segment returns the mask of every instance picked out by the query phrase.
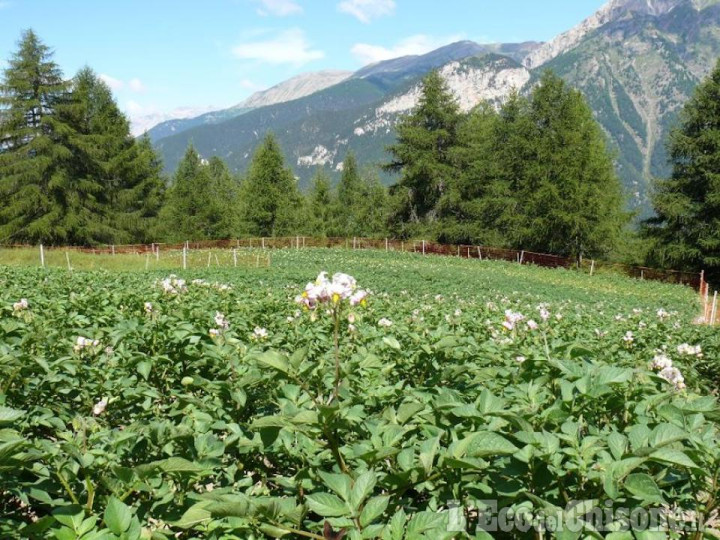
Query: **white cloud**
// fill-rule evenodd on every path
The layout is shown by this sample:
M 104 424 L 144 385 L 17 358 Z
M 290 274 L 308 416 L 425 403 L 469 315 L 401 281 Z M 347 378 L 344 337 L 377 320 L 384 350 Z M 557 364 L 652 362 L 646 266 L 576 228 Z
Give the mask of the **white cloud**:
M 142 105 L 134 100 L 128 100 L 125 104 L 124 109 L 131 122 L 131 131 L 133 135 L 138 136 L 158 124 L 168 120 L 195 117 L 208 112 L 218 110 L 218 107 L 211 106 L 197 107 L 180 107 L 169 110 L 164 110 L 154 105 Z
M 99 77 L 111 90 L 116 91 L 122 89 L 124 85 L 123 81 L 117 79 L 105 74 L 100 74 Z
M 132 92 L 140 93 L 145 91 L 145 86 L 139 78 L 134 78 L 126 82 L 106 74 L 100 74 L 99 77 L 111 90 L 116 91 L 123 89 L 127 86 Z
M 145 86 L 139 78 L 132 78 L 128 83 L 129 88 L 134 92 L 142 92 L 145 90 Z
M 324 57 L 325 53 L 321 50 L 311 49 L 301 29 L 295 28 L 283 31 L 273 37 L 267 39 L 243 43 L 234 47 L 231 52 L 238 58 L 245 60 L 255 60 L 271 64 L 292 64 L 299 66 Z
M 299 14 L 303 12 L 303 8 L 294 0 L 255 0 L 261 4 L 259 6 L 256 12 L 262 16 L 273 15 L 282 17 Z
M 417 34 L 404 39 L 390 47 L 360 43 L 355 44 L 351 50 L 352 54 L 364 65 L 403 56 L 424 54 L 447 44 L 463 39 L 463 35 L 455 35 L 443 37 L 435 37 L 422 34 Z
M 392 14 L 395 9 L 395 0 L 344 0 L 338 4 L 338 10 L 342 12 L 347 13 L 355 17 L 363 23 L 369 23 L 372 19 Z

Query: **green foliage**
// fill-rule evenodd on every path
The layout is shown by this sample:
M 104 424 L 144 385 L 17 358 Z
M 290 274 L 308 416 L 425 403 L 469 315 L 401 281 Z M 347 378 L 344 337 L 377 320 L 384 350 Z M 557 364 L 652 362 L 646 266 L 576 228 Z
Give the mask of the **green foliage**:
M 242 211 L 246 232 L 254 236 L 279 236 L 296 233 L 300 225 L 304 202 L 299 193 L 296 181 L 291 171 L 286 167 L 280 147 L 272 134 L 267 134 L 263 142 L 254 155 L 246 178 L 243 184 L 241 195 L 242 199 Z
M 673 167 L 671 178 L 657 180 L 653 200 L 656 216 L 646 222 L 646 236 L 654 242 L 649 258 L 652 263 L 696 270 L 705 269 L 711 279 L 717 280 L 720 274 L 720 112 L 717 107 L 720 96 L 720 61 L 713 72 L 698 88 L 682 112 L 679 125 L 672 133 L 669 146 L 669 152 Z
M 461 118 L 459 108 L 441 75 L 434 70 L 423 79 L 419 103 L 412 113 L 402 118 L 396 127 L 397 142 L 387 148 L 392 160 L 385 166 L 386 170 L 401 174 L 399 181 L 393 188 L 395 203 L 393 220 L 398 223 L 422 223 L 431 222 L 436 219 L 438 202 L 445 192 L 452 179 L 454 172 L 450 159 L 451 149 L 456 145 L 456 130 Z
M 0 238 L 3 242 L 88 245 L 99 243 L 142 241 L 162 202 L 163 186 L 160 176 L 161 166 L 148 141 L 136 142 L 130 134 L 128 122 L 119 110 L 108 87 L 88 68 L 82 69 L 70 83 L 66 83 L 47 48 L 31 30 L 24 33 L 18 49 L 5 71 L 0 91 L 0 134 Z
M 329 178 L 323 169 L 318 169 L 312 183 L 311 189 L 308 195 L 309 225 L 310 232 L 315 236 L 325 237 L 331 234 L 332 229 L 333 209 L 333 195 L 331 191 L 331 186 Z
M 706 518 L 716 509 L 720 475 L 720 409 L 714 396 L 720 341 L 716 329 L 691 324 L 697 307 L 692 290 L 675 286 L 498 263 L 393 253 L 334 250 L 279 250 L 273 254 L 273 269 L 187 271 L 183 284 L 156 273 L 92 273 L 0 268 L 0 501 L 1 538 L 228 538 L 327 537 L 400 539 L 475 538 L 475 509 L 461 514 L 466 532 L 448 532 L 453 500 L 463 507 L 490 498 L 516 513 L 564 511 L 568 500 L 588 501 L 568 513 L 582 519 L 592 503 L 603 509 L 674 507 Z M 345 308 L 339 323 L 341 384 L 335 400 L 333 321 L 323 311 L 297 316 L 292 298 L 321 269 L 348 271 L 373 292 L 366 307 Z M 688 389 L 678 390 L 647 366 L 661 348 L 685 376 Z M 504 327 L 507 308 L 527 316 L 510 330 Z M 681 351 L 684 343 L 703 344 L 704 357 Z M 583 521 L 584 536 L 605 537 Z M 532 317 L 539 322 L 535 331 L 525 323 Z M 380 318 L 390 318 L 391 326 L 378 326 Z M 543 321 L 538 303 L 550 313 Z M 27 308 L 12 306 L 27 297 Z M 253 329 L 267 328 L 266 339 Z
M 219 157 L 214 157 L 207 161 L 201 158 L 194 147 L 190 144 L 174 176 L 172 185 L 168 191 L 166 204 L 163 208 L 160 216 L 157 233 L 159 237 L 172 242 L 181 242 L 187 240 L 229 238 L 237 235 L 239 227 L 239 184 Z

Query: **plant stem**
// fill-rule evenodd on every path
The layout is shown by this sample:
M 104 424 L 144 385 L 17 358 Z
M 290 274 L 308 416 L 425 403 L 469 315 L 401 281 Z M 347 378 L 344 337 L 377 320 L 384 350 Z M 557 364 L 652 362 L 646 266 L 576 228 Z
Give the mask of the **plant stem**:
M 335 386 L 333 395 L 334 399 L 337 399 L 339 391 L 340 379 L 340 362 L 339 339 L 339 331 L 340 321 L 339 306 L 337 306 L 333 309 L 334 327 L 334 342 L 335 364 Z
M 314 533 L 304 531 L 292 528 L 285 525 L 280 524 L 276 522 L 272 522 L 273 526 L 286 531 L 290 533 L 305 537 L 314 539 L 319 540 L 326 540 L 323 536 L 318 535 Z
M 79 504 L 78 500 L 67 481 L 60 470 L 56 470 L 56 475 L 68 494 L 74 504 Z

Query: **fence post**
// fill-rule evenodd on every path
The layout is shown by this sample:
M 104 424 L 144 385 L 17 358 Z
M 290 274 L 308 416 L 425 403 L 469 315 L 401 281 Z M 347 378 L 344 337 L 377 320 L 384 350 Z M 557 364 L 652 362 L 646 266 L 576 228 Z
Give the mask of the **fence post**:
M 458 255 L 456 256 L 460 257 L 461 256 L 460 253 L 460 247 L 458 244 L 458 248 L 457 251 Z
M 385 250 L 388 251 L 389 249 L 388 242 L 388 238 L 385 238 Z
M 300 248 L 300 243 L 299 236 L 296 236 L 296 250 L 299 250 Z
M 593 276 L 594 272 L 595 263 L 594 259 L 592 260 L 591 261 L 590 276 Z
M 519 262 L 522 266 L 524 259 L 524 250 L 522 250 L 520 254 Z
M 266 238 L 262 237 L 261 241 L 262 247 L 262 249 L 265 249 L 265 239 Z
M 183 246 L 182 257 L 183 266 L 183 270 L 186 270 L 187 268 L 187 247 L 185 246 Z
M 159 245 L 157 245 L 155 254 L 156 256 L 156 261 L 159 261 Z
M 718 292 L 716 291 L 714 292 L 713 301 L 711 315 L 710 321 L 710 325 L 714 325 L 715 323 L 717 311 L 717 300 Z
M 40 257 L 41 265 L 44 269 L 45 265 L 44 248 L 43 244 L 40 244 Z
M 115 256 L 115 245 L 112 245 L 111 247 L 112 255 Z
M 422 254 L 425 255 L 425 249 L 426 241 L 424 240 L 422 240 Z
M 211 263 L 211 259 L 212 253 L 210 252 L 208 252 L 208 258 L 207 267 L 209 268 Z
M 69 254 L 66 250 L 65 252 L 68 269 L 68 271 L 72 273 L 72 268 L 70 262 Z
M 356 237 L 353 237 L 353 250 L 357 249 L 356 248 Z
M 233 249 L 233 257 L 234 267 L 237 267 L 237 249 Z
M 259 266 L 260 255 L 258 253 L 256 256 L 256 267 L 260 267 Z
M 482 260 L 482 256 L 481 249 L 478 245 L 477 249 L 478 253 L 478 257 L 481 262 Z

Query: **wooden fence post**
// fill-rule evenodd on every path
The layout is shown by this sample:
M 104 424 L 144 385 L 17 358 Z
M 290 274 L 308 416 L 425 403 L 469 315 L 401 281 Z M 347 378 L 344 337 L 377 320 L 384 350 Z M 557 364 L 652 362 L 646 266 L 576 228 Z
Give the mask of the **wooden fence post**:
M 44 269 L 45 266 L 45 263 L 44 248 L 43 244 L 40 244 L 40 257 L 41 265 Z
M 522 266 L 524 259 L 524 250 L 522 250 L 520 254 L 519 262 Z
M 263 236 L 261 239 L 262 249 L 265 249 L 265 239 Z
M 595 263 L 594 259 L 592 260 L 591 261 L 590 276 L 593 276 L 594 273 Z
M 187 247 L 185 246 L 183 246 L 182 256 L 183 270 L 186 270 L 187 268 Z
M 422 240 L 422 254 L 425 255 L 425 251 L 426 241 L 424 240 Z
M 714 292 L 713 301 L 711 314 L 710 323 L 712 325 L 716 324 L 715 323 L 717 311 L 717 300 L 718 292 L 716 291 Z
M 385 238 L 385 248 L 386 252 L 389 251 L 388 238 Z
M 234 267 L 237 267 L 237 249 L 233 249 L 233 257 Z
M 210 252 L 208 252 L 208 258 L 207 267 L 209 268 L 211 263 L 211 259 L 212 253 Z
M 112 245 L 111 248 L 112 256 L 115 256 L 115 245 Z

